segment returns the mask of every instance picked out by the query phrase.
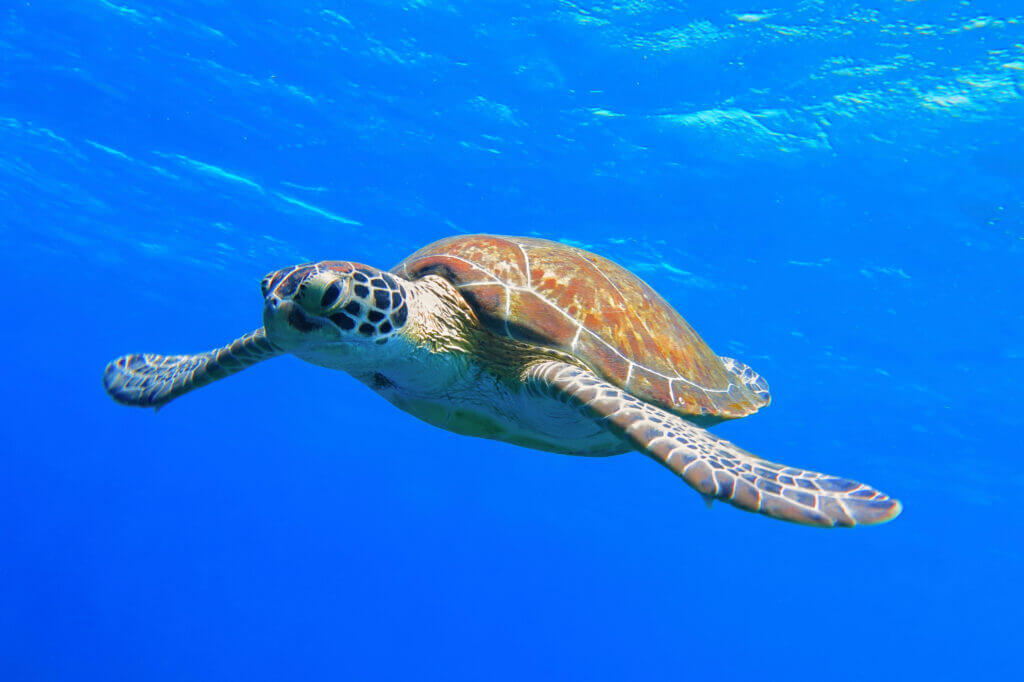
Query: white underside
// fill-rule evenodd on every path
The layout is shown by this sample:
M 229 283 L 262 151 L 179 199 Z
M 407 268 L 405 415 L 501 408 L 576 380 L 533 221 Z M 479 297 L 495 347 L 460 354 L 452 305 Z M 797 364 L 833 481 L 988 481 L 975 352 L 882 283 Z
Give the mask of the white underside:
M 397 358 L 393 356 L 373 368 L 347 366 L 334 349 L 326 348 L 321 350 L 305 349 L 295 353 L 300 358 L 317 365 L 348 372 L 400 409 L 434 426 L 463 435 L 499 440 L 526 447 L 566 454 L 589 456 L 609 456 L 631 451 L 633 447 L 572 407 L 554 399 L 529 394 L 518 382 L 504 380 L 471 362 L 415 351 Z
M 566 454 L 590 456 L 610 456 L 633 450 L 631 446 L 570 406 L 553 399 L 529 395 L 523 389 L 515 390 L 505 388 L 497 378 L 482 377 L 460 391 L 455 387 L 439 398 L 432 395 L 415 395 L 400 389 L 375 389 L 383 397 L 401 409 L 440 428 L 465 435 L 499 440 L 527 447 Z

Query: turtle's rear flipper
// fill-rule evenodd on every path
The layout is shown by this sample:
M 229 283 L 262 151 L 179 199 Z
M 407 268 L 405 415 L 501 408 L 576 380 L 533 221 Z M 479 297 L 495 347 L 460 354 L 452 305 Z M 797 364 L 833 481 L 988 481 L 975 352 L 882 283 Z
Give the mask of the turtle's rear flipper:
M 125 405 L 158 408 L 185 393 L 237 372 L 261 361 L 278 355 L 282 352 L 268 341 L 263 328 L 235 340 L 227 346 L 200 354 L 186 355 L 133 354 L 122 356 L 107 365 L 103 378 L 104 389 L 116 401 Z
M 885 522 L 895 518 L 902 510 L 899 502 L 865 485 L 850 480 L 765 461 L 675 415 L 641 401 L 583 369 L 562 362 L 546 362 L 531 366 L 525 377 L 532 389 L 578 406 L 582 412 L 628 440 L 638 449 L 670 469 L 708 500 L 719 499 L 742 509 L 801 524 L 825 527 L 867 525 Z
M 769 405 L 771 400 L 769 388 L 767 382 L 758 374 L 745 364 L 734 359 L 720 355 L 720 359 L 727 370 L 754 394 L 762 403 L 757 407 L 763 407 Z

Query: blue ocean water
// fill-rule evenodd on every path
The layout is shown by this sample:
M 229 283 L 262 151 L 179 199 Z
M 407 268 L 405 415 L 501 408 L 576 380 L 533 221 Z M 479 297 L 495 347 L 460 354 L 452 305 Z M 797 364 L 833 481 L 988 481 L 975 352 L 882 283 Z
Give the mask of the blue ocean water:
M 0 473 L 0 678 L 7 680 L 541 680 L 954 679 L 1021 676 L 1022 391 L 1024 379 L 1024 13 L 1019 2 L 784 2 L 762 5 L 624 0 L 617 2 L 233 2 L 229 0 L 13 0 L 0 7 L 0 261 L 6 274 Z M 711 511 L 677 478 L 638 454 L 601 459 L 557 456 L 442 432 L 399 412 L 346 375 L 281 357 L 184 397 L 158 413 L 115 406 L 99 385 L 105 362 L 125 352 L 195 353 L 227 342 L 261 324 L 260 278 L 268 271 L 306 260 L 350 259 L 386 268 L 437 237 L 475 232 L 540 236 L 586 247 L 626 265 L 662 293 L 719 353 L 746 361 L 770 382 L 774 403 L 752 418 L 717 426 L 715 432 L 768 459 L 865 480 L 904 501 L 903 515 L 886 526 L 832 532 L 790 525 L 716 505 Z

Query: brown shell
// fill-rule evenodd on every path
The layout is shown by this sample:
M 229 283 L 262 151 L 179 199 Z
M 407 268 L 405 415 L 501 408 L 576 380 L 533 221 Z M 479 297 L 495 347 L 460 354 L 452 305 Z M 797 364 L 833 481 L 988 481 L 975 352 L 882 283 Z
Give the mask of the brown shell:
M 486 327 L 494 333 L 573 354 L 601 376 L 634 395 L 704 424 L 745 416 L 768 403 L 737 378 L 679 314 L 666 301 L 638 277 L 608 259 L 565 244 L 534 238 L 480 235 L 445 238 L 416 251 L 393 269 L 394 273 L 413 280 L 432 274 L 444 277 L 458 288 Z

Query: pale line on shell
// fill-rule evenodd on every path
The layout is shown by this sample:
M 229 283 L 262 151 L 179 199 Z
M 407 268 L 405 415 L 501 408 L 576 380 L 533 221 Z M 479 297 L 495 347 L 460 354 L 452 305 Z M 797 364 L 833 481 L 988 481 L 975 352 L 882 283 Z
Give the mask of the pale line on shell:
M 627 362 L 633 362 L 615 347 L 608 343 L 598 334 L 587 327 L 531 288 L 513 286 L 504 282 L 493 273 L 478 265 L 458 256 L 447 255 L 447 257 L 464 263 L 492 278 L 491 282 L 472 282 L 459 284 L 456 288 L 465 288 L 484 285 L 497 284 L 504 286 L 507 290 L 524 291 L 532 293 L 554 310 L 564 317 L 582 328 L 597 339 L 619 357 Z M 725 389 L 716 389 L 705 387 L 679 375 L 673 377 L 663 374 L 645 366 L 640 365 L 647 371 L 666 380 L 675 379 L 706 393 L 726 394 L 733 385 L 731 381 Z

